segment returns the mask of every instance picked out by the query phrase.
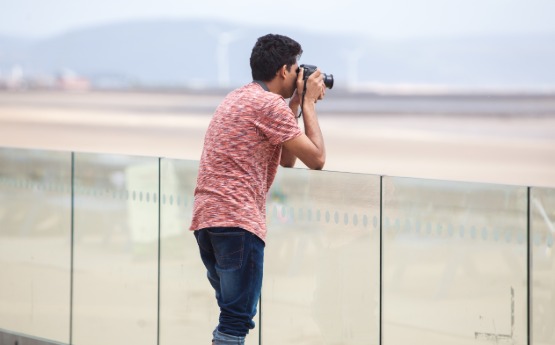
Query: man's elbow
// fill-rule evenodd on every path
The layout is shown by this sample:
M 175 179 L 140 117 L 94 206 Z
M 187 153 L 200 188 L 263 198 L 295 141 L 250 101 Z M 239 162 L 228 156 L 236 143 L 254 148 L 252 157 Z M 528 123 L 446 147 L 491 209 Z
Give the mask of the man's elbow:
M 324 166 L 324 163 L 322 163 L 317 165 L 316 165 L 311 169 L 316 170 L 323 170 Z
M 318 165 L 311 168 L 313 170 L 323 170 L 324 165 Z
M 308 167 L 313 170 L 321 170 L 324 168 L 325 162 L 325 156 L 321 156 L 323 157 L 319 157 L 313 161 L 312 161 Z
M 285 168 L 293 168 L 295 164 L 295 162 L 280 162 L 280 165 Z

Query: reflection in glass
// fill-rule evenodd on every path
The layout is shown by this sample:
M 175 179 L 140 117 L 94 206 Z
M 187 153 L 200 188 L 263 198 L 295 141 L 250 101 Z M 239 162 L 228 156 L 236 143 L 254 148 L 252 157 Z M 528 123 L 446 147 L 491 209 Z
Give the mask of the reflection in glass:
M 515 187 L 383 177 L 383 245 L 382 249 L 383 269 L 382 329 L 384 344 L 473 344 L 499 341 L 514 344 L 527 344 L 527 291 L 526 287 L 527 253 L 526 233 L 527 229 L 527 192 L 525 187 Z
M 555 344 L 555 256 L 553 252 L 554 248 L 555 226 L 555 189 L 539 188 L 531 188 L 531 218 L 530 223 L 531 227 L 532 249 L 532 270 L 531 274 L 533 278 L 532 293 L 532 336 L 533 344 L 538 345 L 542 345 Z
M 158 234 L 158 159 L 126 156 L 91 154 L 75 154 L 74 267 L 73 330 L 73 342 L 80 345 L 113 344 L 156 344 L 157 332 Z
M 70 283 L 71 193 L 71 154 L 67 152 L 42 151 L 0 148 L 0 329 L 16 332 L 65 343 L 69 343 Z
M 269 195 L 267 204 L 268 222 L 268 233 L 265 256 L 265 268 L 262 297 L 262 333 L 263 343 L 276 344 L 378 344 L 379 336 L 379 230 L 369 220 L 378 216 L 379 204 L 379 177 L 375 176 L 314 171 L 299 169 L 280 169 Z

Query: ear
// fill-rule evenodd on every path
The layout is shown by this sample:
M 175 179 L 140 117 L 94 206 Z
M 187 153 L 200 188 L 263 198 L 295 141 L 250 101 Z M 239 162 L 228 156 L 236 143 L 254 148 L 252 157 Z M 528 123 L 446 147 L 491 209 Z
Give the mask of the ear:
M 283 79 L 285 79 L 287 70 L 287 65 L 283 65 L 277 72 L 277 75 Z

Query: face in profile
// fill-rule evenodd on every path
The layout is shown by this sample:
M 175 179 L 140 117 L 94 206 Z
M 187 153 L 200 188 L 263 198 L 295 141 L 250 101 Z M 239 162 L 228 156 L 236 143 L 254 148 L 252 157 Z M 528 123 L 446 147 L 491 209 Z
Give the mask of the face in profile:
M 287 86 L 286 95 L 284 95 L 284 98 L 291 98 L 296 88 L 297 74 L 298 67 L 298 63 L 293 64 L 288 70 L 286 68 L 286 79 L 285 83 Z

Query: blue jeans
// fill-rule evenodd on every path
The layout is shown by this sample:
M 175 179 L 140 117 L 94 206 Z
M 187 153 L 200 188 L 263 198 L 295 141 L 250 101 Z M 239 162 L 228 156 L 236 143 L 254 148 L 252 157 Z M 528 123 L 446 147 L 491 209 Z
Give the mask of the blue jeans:
M 240 228 L 226 227 L 215 227 L 193 231 L 199 246 L 201 258 L 207 270 L 207 277 L 215 292 L 215 296 L 220 309 L 219 324 L 214 332 L 214 344 L 234 344 L 244 344 L 244 340 L 250 329 L 254 328 L 255 324 L 253 319 L 257 312 L 257 304 L 260 297 L 263 273 L 264 249 L 265 243 L 254 234 Z

